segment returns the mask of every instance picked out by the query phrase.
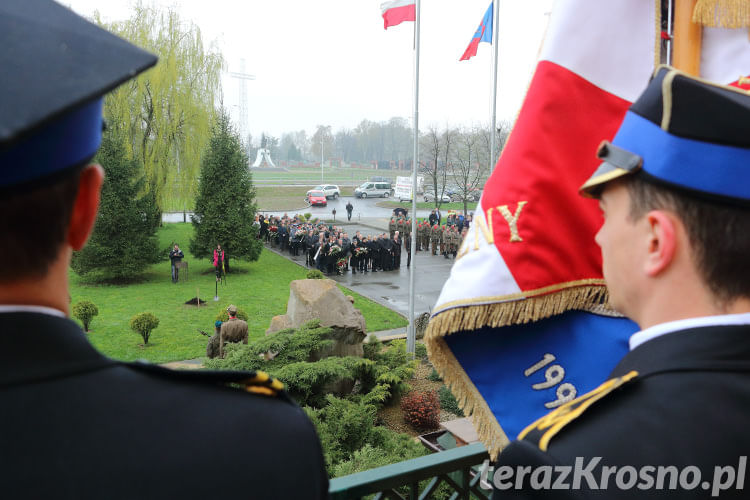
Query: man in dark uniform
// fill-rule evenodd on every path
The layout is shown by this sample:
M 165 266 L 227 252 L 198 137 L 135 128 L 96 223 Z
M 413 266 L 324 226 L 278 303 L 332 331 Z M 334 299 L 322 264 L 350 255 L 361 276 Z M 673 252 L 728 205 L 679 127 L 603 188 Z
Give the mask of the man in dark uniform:
M 320 445 L 310 420 L 284 393 L 282 384 L 262 373 L 173 371 L 144 363 L 126 363 L 104 357 L 92 347 L 77 324 L 67 318 L 69 304 L 68 273 L 72 251 L 82 249 L 94 226 L 104 176 L 102 167 L 89 164 L 101 141 L 103 94 L 156 63 L 155 57 L 90 23 L 55 2 L 40 0 L 4 0 L 0 5 L 0 67 L 7 69 L 0 81 L 0 241 L 0 327 L 4 343 L 0 355 L 0 488 L 3 498 L 106 499 L 221 498 L 324 498 L 327 494 L 327 479 Z
M 610 380 L 599 388 L 568 403 L 526 428 L 500 455 L 494 483 L 501 491 L 497 498 L 619 498 L 743 498 L 750 438 L 746 430 L 750 411 L 750 131 L 750 95 L 733 88 L 710 84 L 661 66 L 642 96 L 632 105 L 612 143 L 603 142 L 597 154 L 604 162 L 582 188 L 584 194 L 598 198 L 605 220 L 595 239 L 602 250 L 603 269 L 611 304 L 643 329 L 630 338 L 630 351 L 613 370 Z M 559 473 L 562 466 L 575 466 L 565 481 L 574 486 L 577 469 L 579 490 L 531 485 L 530 477 L 543 466 L 552 466 Z M 518 479 L 518 467 L 530 466 L 527 477 Z

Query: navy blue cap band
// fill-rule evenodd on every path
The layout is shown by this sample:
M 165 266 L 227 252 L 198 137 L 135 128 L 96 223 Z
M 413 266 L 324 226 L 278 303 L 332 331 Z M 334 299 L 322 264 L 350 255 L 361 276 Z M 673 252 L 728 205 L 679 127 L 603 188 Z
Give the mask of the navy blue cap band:
M 68 113 L 44 126 L 44 128 L 29 135 L 6 150 L 0 150 L 0 187 L 8 187 L 42 178 L 76 165 L 92 157 L 96 152 L 101 142 L 103 121 L 102 116 L 103 98 L 99 98 Z
M 750 200 L 750 149 L 699 141 L 676 136 L 668 133 L 652 122 L 632 112 L 628 111 L 623 122 L 612 143 L 643 158 L 643 171 L 653 177 L 674 185 L 718 196 Z

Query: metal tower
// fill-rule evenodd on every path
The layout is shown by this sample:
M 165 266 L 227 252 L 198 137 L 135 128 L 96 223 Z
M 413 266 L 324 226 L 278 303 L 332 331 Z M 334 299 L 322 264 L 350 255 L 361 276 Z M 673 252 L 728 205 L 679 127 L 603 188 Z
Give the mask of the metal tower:
M 243 143 L 247 141 L 248 123 L 247 82 L 249 80 L 255 80 L 255 75 L 245 73 L 245 60 L 243 57 L 240 61 L 240 72 L 229 72 L 230 76 L 239 80 L 239 98 L 240 132 Z

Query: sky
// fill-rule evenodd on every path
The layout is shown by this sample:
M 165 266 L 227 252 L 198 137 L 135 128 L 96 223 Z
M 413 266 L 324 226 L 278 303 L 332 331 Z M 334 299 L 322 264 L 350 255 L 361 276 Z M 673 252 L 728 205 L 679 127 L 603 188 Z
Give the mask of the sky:
M 257 141 L 263 131 L 278 138 L 282 133 L 304 129 L 311 135 L 318 125 L 331 125 L 334 133 L 341 128 L 355 128 L 362 120 L 385 121 L 395 116 L 407 118 L 412 124 L 414 95 L 414 23 L 409 21 L 384 31 L 379 0 L 144 0 L 143 4 L 176 8 L 183 22 L 192 22 L 200 28 L 205 44 L 214 43 L 214 49 L 223 54 L 227 68 L 222 80 L 224 104 L 239 125 L 239 80 L 231 77 L 228 72 L 241 72 L 241 60 L 245 59 L 245 73 L 255 75 L 255 80 L 245 82 L 248 99 L 248 130 Z M 419 128 L 489 124 L 491 117 L 492 47 L 486 43 L 480 44 L 477 56 L 467 61 L 460 61 L 491 0 L 422 0 L 421 5 Z M 552 5 L 552 0 L 500 0 L 497 120 L 514 121 L 533 72 Z M 79 14 L 90 17 L 96 9 L 106 21 L 124 20 L 130 16 L 133 4 L 132 0 L 59 0 Z

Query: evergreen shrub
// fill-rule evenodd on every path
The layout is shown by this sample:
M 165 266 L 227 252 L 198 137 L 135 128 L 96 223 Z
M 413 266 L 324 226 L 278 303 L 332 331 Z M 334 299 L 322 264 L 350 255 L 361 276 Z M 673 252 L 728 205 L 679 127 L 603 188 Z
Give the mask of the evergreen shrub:
M 73 316 L 78 319 L 83 323 L 84 331 L 89 332 L 89 326 L 93 318 L 98 315 L 98 309 L 93 302 L 86 300 L 82 300 L 72 305 L 71 311 Z
M 152 330 L 158 327 L 159 323 L 159 319 L 149 311 L 145 313 L 141 313 L 136 315 L 131 318 L 130 327 L 135 332 L 140 334 L 144 341 L 144 344 L 148 344 L 150 336 Z
M 438 391 L 438 395 L 440 403 L 440 406 L 443 410 L 448 411 L 462 418 L 464 415 L 463 411 L 459 407 L 457 400 L 453 394 L 446 385 L 442 385 Z

